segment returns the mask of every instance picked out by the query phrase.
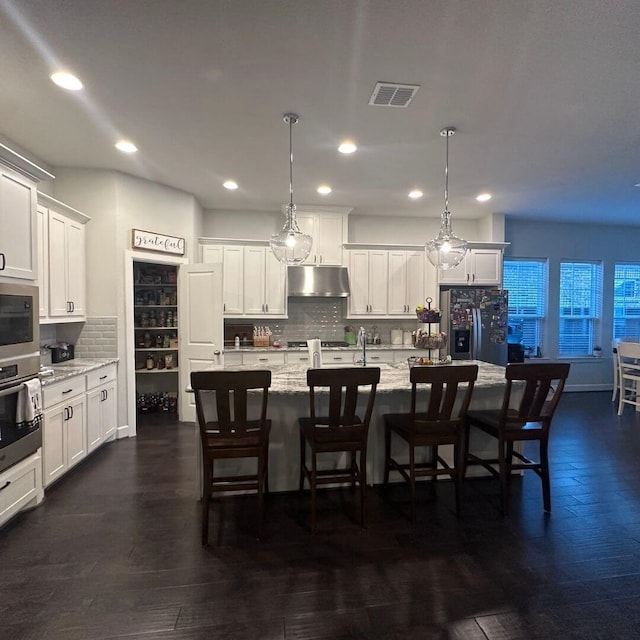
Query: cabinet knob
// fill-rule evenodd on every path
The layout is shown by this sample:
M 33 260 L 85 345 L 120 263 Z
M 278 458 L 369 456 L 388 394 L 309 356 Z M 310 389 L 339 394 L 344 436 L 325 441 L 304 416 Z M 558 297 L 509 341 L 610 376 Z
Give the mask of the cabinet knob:
M 0 271 L 5 269 L 6 265 L 6 258 L 4 253 L 0 253 L 0 257 L 1 261 Z
M 214 350 L 213 354 L 215 355 L 213 356 L 219 356 L 221 355 L 221 351 L 219 350 Z

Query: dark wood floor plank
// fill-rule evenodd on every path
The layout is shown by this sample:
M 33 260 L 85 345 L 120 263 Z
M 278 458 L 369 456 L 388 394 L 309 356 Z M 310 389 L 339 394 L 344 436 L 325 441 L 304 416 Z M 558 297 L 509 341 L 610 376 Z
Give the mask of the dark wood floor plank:
M 193 640 L 219 638 L 230 640 L 318 640 L 326 638 L 470 640 L 640 638 L 640 417 L 628 410 L 619 418 L 609 393 L 564 394 L 551 435 L 552 515 L 543 513 L 540 480 L 532 474 L 514 478 L 511 516 L 500 516 L 500 492 L 496 480 L 479 478 L 466 481 L 461 516 L 456 517 L 453 487 L 450 482 L 439 482 L 435 496 L 430 486 L 420 484 L 415 526 L 407 518 L 408 497 L 403 486 L 369 489 L 369 529 L 362 531 L 349 515 L 356 512 L 350 490 L 322 492 L 319 501 L 319 533 L 313 537 L 308 531 L 309 495 L 279 494 L 268 497 L 264 540 L 255 540 L 255 496 L 217 500 L 211 508 L 211 547 L 200 546 L 200 506 L 194 495 L 195 445 L 192 426 L 165 419 L 139 424 L 139 437 L 108 444 L 48 490 L 43 505 L 16 518 L 0 531 L 0 611 L 3 640 L 117 640 Z

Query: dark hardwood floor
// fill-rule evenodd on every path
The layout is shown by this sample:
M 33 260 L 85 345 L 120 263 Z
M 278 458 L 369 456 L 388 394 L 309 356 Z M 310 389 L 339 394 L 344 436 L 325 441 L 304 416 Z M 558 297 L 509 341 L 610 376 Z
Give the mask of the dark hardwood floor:
M 369 529 L 363 533 L 347 514 L 356 514 L 357 502 L 349 490 L 323 492 L 318 517 L 319 534 L 312 536 L 307 529 L 308 496 L 272 495 L 268 500 L 264 540 L 255 540 L 255 497 L 232 498 L 213 504 L 210 548 L 200 545 L 200 508 L 194 494 L 195 449 L 192 425 L 160 421 L 139 426 L 139 437 L 108 444 L 49 490 L 41 507 L 18 516 L 0 532 L 0 637 L 4 640 L 125 638 L 129 640 L 370 639 L 640 639 L 640 416 L 628 408 L 620 419 L 608 393 L 576 393 L 563 396 L 551 437 L 553 515 L 544 516 L 539 479 L 532 474 L 514 480 L 512 514 L 506 519 L 499 514 L 497 483 L 491 479 L 467 480 L 461 519 L 455 517 L 451 482 L 439 482 L 435 501 L 428 485 L 422 485 L 415 526 L 404 516 L 403 491 L 394 488 L 389 502 L 378 488 L 370 489 Z

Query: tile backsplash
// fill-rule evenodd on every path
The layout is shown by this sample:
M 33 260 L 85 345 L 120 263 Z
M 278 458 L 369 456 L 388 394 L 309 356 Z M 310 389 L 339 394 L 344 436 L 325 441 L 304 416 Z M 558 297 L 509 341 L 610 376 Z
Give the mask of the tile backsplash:
M 66 342 L 75 346 L 75 358 L 117 358 L 117 317 L 88 317 L 85 322 L 40 325 L 41 362 L 46 365 L 51 363 L 51 353 L 45 346 L 53 346 L 60 342 Z
M 305 340 L 312 337 L 324 340 L 340 341 L 344 340 L 345 326 L 350 325 L 357 327 L 362 326 L 368 331 L 377 331 L 380 335 L 382 344 L 389 344 L 391 340 L 390 333 L 392 329 L 413 330 L 417 327 L 416 319 L 396 320 L 379 319 L 363 320 L 347 320 L 347 300 L 342 298 L 328 298 L 324 299 L 314 298 L 305 299 L 301 298 L 290 298 L 288 306 L 288 319 L 280 320 L 257 319 L 252 322 L 260 326 L 268 325 L 273 335 L 273 339 L 282 341 L 293 340 Z

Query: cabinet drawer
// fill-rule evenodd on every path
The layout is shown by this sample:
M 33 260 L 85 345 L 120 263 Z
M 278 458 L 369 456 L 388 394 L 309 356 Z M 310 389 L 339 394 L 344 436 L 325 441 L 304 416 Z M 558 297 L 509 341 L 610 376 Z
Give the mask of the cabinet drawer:
M 341 351 L 335 352 L 327 351 L 322 351 L 322 360 L 323 366 L 343 365 L 350 366 L 354 365 L 354 355 L 357 351 Z M 356 359 L 360 356 L 355 355 Z
M 87 390 L 93 389 L 96 387 L 116 379 L 117 375 L 117 366 L 113 364 L 91 371 L 86 374 Z
M 43 390 L 43 402 L 45 408 L 50 407 L 64 401 L 68 401 L 69 399 L 85 392 L 86 388 L 86 384 L 85 375 L 78 375 L 69 378 L 61 382 L 49 386 L 45 386 Z
M 286 364 L 304 365 L 309 363 L 309 357 L 307 351 L 295 351 L 286 353 Z
M 243 353 L 243 363 L 250 365 L 280 365 L 285 364 L 285 360 L 284 353 Z
M 366 356 L 368 364 L 385 363 L 394 363 L 394 356 L 393 351 L 376 351 L 372 350 L 367 352 Z
M 18 463 L 0 475 L 0 526 L 35 498 L 42 494 L 41 462 L 41 456 L 37 453 Z

